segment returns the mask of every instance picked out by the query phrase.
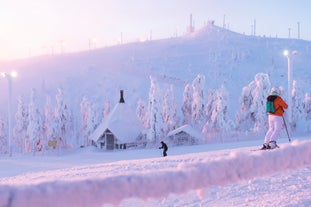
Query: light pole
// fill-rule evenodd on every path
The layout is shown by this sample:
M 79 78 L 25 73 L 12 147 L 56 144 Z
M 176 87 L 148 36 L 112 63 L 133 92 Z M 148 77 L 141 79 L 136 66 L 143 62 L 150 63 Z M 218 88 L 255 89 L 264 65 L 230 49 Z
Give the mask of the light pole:
M 288 116 L 290 128 L 291 130 L 292 122 L 292 74 L 293 76 L 292 67 L 292 57 L 297 54 L 297 51 L 293 51 L 291 52 L 287 50 L 284 50 L 283 54 L 286 58 L 287 56 L 288 64 L 288 107 Z
M 7 79 L 8 81 L 8 116 L 9 132 L 8 143 L 9 151 L 9 155 L 12 156 L 12 148 L 11 144 L 12 138 L 12 78 L 16 77 L 17 75 L 18 74 L 14 71 L 10 72 L 12 73 L 8 73 L 2 72 L 1 75 L 2 77 Z

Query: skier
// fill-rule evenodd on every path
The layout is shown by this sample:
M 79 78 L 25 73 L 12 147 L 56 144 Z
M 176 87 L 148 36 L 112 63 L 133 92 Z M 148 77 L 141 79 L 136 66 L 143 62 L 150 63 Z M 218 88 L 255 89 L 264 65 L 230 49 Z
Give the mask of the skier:
M 288 107 L 287 103 L 280 97 L 280 92 L 279 88 L 272 87 L 270 95 L 267 97 L 267 101 L 272 101 L 274 108 L 273 112 L 268 112 L 268 120 L 269 128 L 265 136 L 263 147 L 261 148 L 262 150 L 269 149 L 273 149 L 277 147 L 277 143 L 276 142 L 280 136 L 280 132 L 282 128 L 283 119 L 282 118 L 284 111 L 284 109 L 287 109 Z
M 159 149 L 163 149 L 163 157 L 167 156 L 167 152 L 168 148 L 166 144 L 166 142 L 165 144 L 162 140 L 161 143 L 161 147 L 159 147 Z

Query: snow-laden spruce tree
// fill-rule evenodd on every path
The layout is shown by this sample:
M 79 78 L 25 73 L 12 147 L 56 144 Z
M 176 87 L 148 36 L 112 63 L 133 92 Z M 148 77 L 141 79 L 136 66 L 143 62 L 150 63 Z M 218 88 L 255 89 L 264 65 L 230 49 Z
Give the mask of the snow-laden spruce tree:
M 80 110 L 82 118 L 81 125 L 81 129 L 82 141 L 84 146 L 88 146 L 91 145 L 90 134 L 94 131 L 95 127 L 93 114 L 90 101 L 89 101 L 87 97 L 83 97 L 82 101 L 80 104 Z
M 206 139 L 210 134 L 211 138 L 217 137 L 222 139 L 224 135 L 226 135 L 232 130 L 234 126 L 233 121 L 229 119 L 228 110 L 228 96 L 229 96 L 228 92 L 224 86 L 222 85 L 218 90 L 212 91 L 209 92 L 208 102 L 206 108 L 207 121 L 203 128 L 202 132 Z
M 57 146 L 61 148 L 65 148 L 67 147 L 68 139 L 69 139 L 72 132 L 73 125 L 71 115 L 71 113 L 68 107 L 67 103 L 65 103 L 64 98 L 64 94 L 63 89 L 59 88 L 58 91 L 58 93 L 56 95 L 56 101 L 57 105 L 55 113 L 55 117 L 58 123 L 59 133 L 58 142 Z
M 25 152 L 32 152 L 34 153 L 43 149 L 42 137 L 44 133 L 43 128 L 43 119 L 38 106 L 39 106 L 37 98 L 36 90 L 32 89 L 31 95 L 28 112 L 29 116 L 29 124 L 27 130 L 27 138 L 25 142 Z
M 183 116 L 183 124 L 191 124 L 192 122 L 192 95 L 193 93 L 191 84 L 187 84 L 185 87 L 183 94 L 183 97 L 182 108 L 181 108 Z
M 170 86 L 167 90 L 164 96 L 163 105 L 163 114 L 164 122 L 166 127 L 165 131 L 165 135 L 167 135 L 167 133 L 177 128 L 178 124 L 177 111 L 177 105 L 174 94 L 174 89 L 173 85 L 170 85 Z
M 165 130 L 164 123 L 162 113 L 162 98 L 159 85 L 158 84 L 156 80 L 152 77 L 150 77 L 151 83 L 149 94 L 149 103 L 148 107 L 149 119 L 149 127 L 150 125 L 149 131 L 147 137 L 149 144 L 154 145 L 159 143 L 164 137 L 164 128 Z
M 304 113 L 303 104 L 303 94 L 298 85 L 297 81 L 294 80 L 293 82 L 292 97 L 292 118 L 291 129 L 295 131 L 299 124 L 299 122 L 304 122 L 303 119 L 304 118 L 305 118 L 303 114 Z
M 2 153 L 3 154 L 8 152 L 7 140 L 6 139 L 7 135 L 6 137 L 5 127 L 5 123 L 3 119 L 3 118 L 0 117 L 0 153 Z
M 192 125 L 196 128 L 200 130 L 202 130 L 202 128 L 204 125 L 206 121 L 205 113 L 205 96 L 204 92 L 205 82 L 205 76 L 200 74 L 193 80 L 192 84 L 193 92 L 193 99 L 191 107 L 192 115 Z
M 306 93 L 303 101 L 303 110 L 305 117 L 302 119 L 305 120 L 305 131 L 307 132 L 311 132 L 311 97 L 310 93 Z
M 109 114 L 111 110 L 111 103 L 110 102 L 106 102 L 105 101 L 104 106 L 103 116 L 101 120 L 102 122 L 103 118 L 106 118 Z
M 141 99 L 139 99 L 137 103 L 136 114 L 139 119 L 144 127 L 145 128 L 149 128 L 149 121 L 148 123 L 149 118 L 148 116 L 146 103 Z
M 59 130 L 58 123 L 55 116 L 55 110 L 51 102 L 51 97 L 49 96 L 46 97 L 46 102 L 44 111 L 45 117 L 44 124 L 44 128 L 46 144 L 53 149 L 55 149 L 57 146 L 57 142 L 59 135 Z
M 238 130 L 245 131 L 255 131 L 253 132 L 265 131 L 267 128 L 266 100 L 266 99 L 269 94 L 271 86 L 268 74 L 259 73 L 255 75 L 254 80 L 242 89 L 242 94 L 240 100 L 240 110 L 236 117 L 238 122 L 236 122 Z
M 103 120 L 105 116 L 106 117 L 110 112 L 110 104 L 109 102 L 103 106 L 98 104 L 94 102 L 91 106 L 92 110 L 93 117 L 94 129 L 92 132 L 98 127 Z M 108 113 L 107 114 L 107 115 L 104 114 Z M 105 108 L 106 107 L 108 108 Z
M 28 111 L 26 105 L 25 105 L 23 96 L 19 96 L 17 102 L 18 100 L 17 107 L 17 111 L 15 115 L 15 125 L 13 129 L 13 140 L 14 144 L 19 152 L 22 153 L 24 152 L 25 148 L 25 141 L 27 137 L 27 129 L 29 122 Z

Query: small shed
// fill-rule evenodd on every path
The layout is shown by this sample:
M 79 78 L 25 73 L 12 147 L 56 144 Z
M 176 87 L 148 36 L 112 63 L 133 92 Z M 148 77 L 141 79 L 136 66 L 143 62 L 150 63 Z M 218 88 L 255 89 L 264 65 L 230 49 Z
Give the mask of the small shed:
M 101 148 L 110 150 L 117 149 L 125 149 L 129 147 L 136 146 L 138 142 L 142 140 L 143 136 L 142 131 L 143 133 L 143 127 L 137 116 L 125 102 L 123 96 L 123 92 L 121 89 L 120 94 L 120 100 L 115 106 L 109 114 L 97 128 L 94 132 L 90 137 L 92 141 L 96 146 Z
M 187 124 L 169 132 L 168 135 L 167 135 L 171 143 L 175 144 L 176 145 L 190 145 L 198 143 L 198 142 L 202 137 L 202 133 L 198 131 L 191 126 Z

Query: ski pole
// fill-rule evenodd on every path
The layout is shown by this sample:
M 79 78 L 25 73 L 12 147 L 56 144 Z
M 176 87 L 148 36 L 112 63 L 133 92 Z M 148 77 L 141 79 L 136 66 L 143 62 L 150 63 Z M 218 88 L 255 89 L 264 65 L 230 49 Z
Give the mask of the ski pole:
M 283 115 L 282 116 L 284 124 L 287 134 L 289 142 L 291 142 L 291 141 L 288 131 L 286 123 Z

